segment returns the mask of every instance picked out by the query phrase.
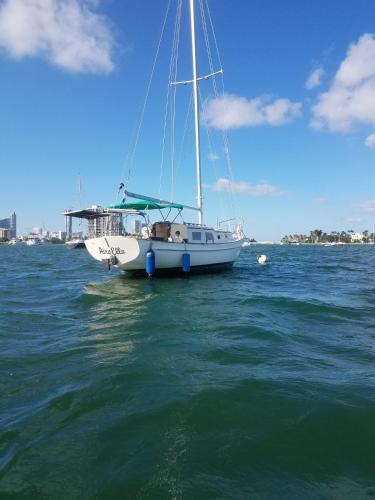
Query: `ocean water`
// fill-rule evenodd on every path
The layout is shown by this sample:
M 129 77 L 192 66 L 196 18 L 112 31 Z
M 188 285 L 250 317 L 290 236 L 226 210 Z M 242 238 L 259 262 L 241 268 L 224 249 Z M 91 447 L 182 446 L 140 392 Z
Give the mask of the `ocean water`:
M 0 245 L 0 499 L 318 499 L 375 498 L 375 246 L 318 247 L 256 246 L 245 248 L 233 270 L 218 274 L 148 280 L 129 278 L 114 271 L 107 273 L 82 250 L 67 250 L 63 246 L 15 247 Z M 257 265 L 256 253 L 266 253 L 272 262 L 265 266 Z

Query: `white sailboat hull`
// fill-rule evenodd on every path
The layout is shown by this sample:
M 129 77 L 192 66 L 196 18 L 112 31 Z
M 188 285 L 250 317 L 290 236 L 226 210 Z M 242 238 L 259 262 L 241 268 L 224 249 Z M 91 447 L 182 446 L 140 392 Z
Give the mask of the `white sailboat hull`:
M 244 240 L 241 224 L 232 232 L 234 218 L 220 221 L 216 229 L 203 225 L 203 205 L 200 152 L 199 110 L 198 101 L 198 81 L 222 73 L 222 69 L 202 77 L 198 77 L 196 51 L 194 0 L 190 0 L 190 18 L 192 54 L 193 80 L 181 82 L 168 82 L 172 85 L 187 83 L 193 83 L 195 149 L 197 184 L 197 203 L 195 207 L 130 192 L 125 189 L 125 183 L 121 182 L 118 193 L 123 190 L 122 202 L 113 204 L 105 209 L 95 206 L 88 209 L 65 213 L 68 215 L 87 219 L 89 223 L 89 232 L 90 238 L 84 241 L 89 253 L 108 268 L 113 265 L 124 271 L 136 273 L 145 273 L 152 274 L 162 271 L 193 271 L 227 267 L 231 266 L 238 257 Z M 129 214 L 138 217 L 135 221 L 139 227 L 132 228 L 133 234 L 127 233 L 123 221 L 123 215 L 126 215 L 125 225 Z M 198 215 L 198 223 L 185 222 L 185 218 L 181 214 L 182 209 L 195 210 Z M 177 77 L 177 60 L 178 50 L 173 49 L 172 63 L 173 71 L 169 74 Z M 163 220 L 152 222 L 149 217 L 149 211 L 158 210 Z M 167 221 L 172 209 L 178 211 L 171 219 Z M 221 223 L 227 223 L 227 230 L 220 229 Z M 183 223 L 176 222 L 180 215 Z M 128 202 L 128 197 L 138 200 Z M 175 111 L 173 106 L 173 129 Z M 174 152 L 174 144 L 172 138 L 172 149 Z M 167 121 L 167 112 L 164 117 Z M 174 159 L 172 153 L 172 164 Z
M 111 260 L 115 266 L 124 271 L 145 273 L 146 265 L 146 254 L 151 248 L 155 255 L 155 271 L 182 271 L 182 255 L 186 253 L 190 254 L 190 267 L 192 271 L 202 269 L 230 267 L 240 254 L 243 240 L 233 240 L 221 243 L 183 243 L 160 241 L 140 238 L 133 236 L 106 236 L 85 240 L 86 247 L 92 257 L 100 261 Z

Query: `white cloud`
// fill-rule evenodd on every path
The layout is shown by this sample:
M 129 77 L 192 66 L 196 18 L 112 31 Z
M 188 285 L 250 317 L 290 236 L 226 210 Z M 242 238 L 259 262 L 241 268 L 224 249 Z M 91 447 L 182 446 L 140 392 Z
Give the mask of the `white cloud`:
M 209 153 L 208 156 L 208 160 L 211 161 L 216 161 L 220 159 L 220 156 L 214 153 Z
M 254 126 L 267 124 L 274 126 L 285 124 L 291 121 L 300 115 L 301 103 L 296 102 L 292 102 L 288 99 L 278 99 L 272 100 L 264 96 L 254 98 L 250 100 L 239 96 L 229 94 L 225 94 L 221 97 L 212 99 L 205 102 L 202 114 L 203 123 L 207 126 L 222 130 L 238 128 L 246 126 Z
M 373 34 L 364 34 L 357 42 L 350 45 L 347 55 L 343 62 L 341 64 L 335 78 L 338 83 L 348 87 L 354 87 L 366 80 L 373 77 L 375 73 L 375 62 L 374 58 L 375 52 L 375 39 Z
M 375 148 L 375 133 L 372 133 L 367 137 L 365 141 L 365 145 L 369 147 L 370 148 Z
M 278 196 L 282 194 L 280 189 L 270 184 L 266 183 L 261 183 L 254 185 L 248 183 L 243 181 L 237 182 L 224 178 L 219 178 L 213 185 L 207 186 L 212 190 L 216 192 L 226 192 L 241 193 L 250 196 L 254 197 L 269 196 Z
M 356 125 L 364 125 L 375 127 L 375 36 L 371 34 L 364 34 L 357 42 L 351 45 L 345 58 L 342 62 L 328 90 L 320 95 L 313 109 L 313 118 L 310 123 L 313 128 L 326 128 L 331 131 L 347 133 L 353 130 Z M 370 147 L 375 147 L 375 138 L 373 133 L 367 137 L 365 144 Z
M 373 200 L 369 200 L 360 204 L 355 205 L 355 208 L 359 209 L 362 212 L 371 214 L 375 213 L 375 199 L 371 199 Z
M 322 67 L 318 67 L 320 68 L 315 69 L 309 76 L 305 84 L 307 89 L 312 89 L 320 85 L 322 78 L 324 75 L 324 70 Z
M 114 42 L 107 20 L 92 10 L 97 5 L 91 0 L 5 0 L 0 6 L 0 45 L 13 59 L 21 59 L 27 57 L 38 57 L 44 59 L 61 68 L 73 72 L 104 73 L 110 73 L 114 68 L 112 57 Z

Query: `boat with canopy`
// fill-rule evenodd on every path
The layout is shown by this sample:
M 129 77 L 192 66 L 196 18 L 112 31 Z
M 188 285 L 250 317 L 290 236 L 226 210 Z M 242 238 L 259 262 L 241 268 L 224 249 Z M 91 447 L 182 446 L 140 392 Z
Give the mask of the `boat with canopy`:
M 197 73 L 196 38 L 195 33 L 195 0 L 189 0 L 192 61 L 193 76 L 191 80 L 169 82 L 169 86 L 192 85 L 192 99 L 194 107 L 194 123 L 197 206 L 191 206 L 131 192 L 126 189 L 124 183 L 120 184 L 119 192 L 122 191 L 122 201 L 105 207 L 95 206 L 82 210 L 64 212 L 65 216 L 88 219 L 88 237 L 85 241 L 86 247 L 92 257 L 103 263 L 106 268 L 113 266 L 131 273 L 152 275 L 162 272 L 186 272 L 216 270 L 231 267 L 239 255 L 244 238 L 241 225 L 237 225 L 235 229 L 206 226 L 203 222 L 203 204 L 201 170 L 200 131 L 198 98 L 199 94 L 198 84 L 202 80 L 213 78 L 218 74 L 222 74 L 222 70 L 214 71 L 203 77 L 199 77 Z M 183 214 L 185 210 L 197 212 L 197 223 L 186 222 Z M 158 220 L 154 221 L 153 213 L 158 215 Z M 182 0 L 177 3 L 181 10 Z

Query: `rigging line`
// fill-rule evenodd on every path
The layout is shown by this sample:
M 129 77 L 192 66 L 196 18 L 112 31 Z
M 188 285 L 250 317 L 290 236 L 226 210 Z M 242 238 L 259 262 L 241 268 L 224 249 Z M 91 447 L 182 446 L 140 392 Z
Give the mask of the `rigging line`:
M 207 13 L 208 13 L 208 17 L 212 33 L 213 38 L 220 67 L 222 67 L 222 64 L 216 36 L 208 3 L 208 0 L 205 0 Z M 229 146 L 228 135 L 226 131 L 222 130 L 223 141 L 225 149 L 228 154 L 228 163 L 227 161 L 228 173 L 233 182 L 233 173 L 229 151 Z M 222 92 L 222 96 L 224 96 L 225 92 L 223 73 L 221 73 Z M 214 96 L 218 97 L 218 92 L 216 91 Z M 216 79 L 214 85 L 216 87 Z M 204 0 L 200 0 L 201 3 Z
M 127 183 L 129 182 L 134 161 L 136 151 L 144 118 L 146 106 L 147 104 L 151 86 L 160 49 L 164 33 L 169 11 L 171 2 L 171 0 L 169 0 L 168 3 L 163 23 L 162 28 L 157 47 L 148 84 L 145 98 L 141 113 L 139 124 L 136 135 L 134 147 L 131 155 L 128 173 L 127 179 Z
M 223 138 L 226 157 L 226 161 L 229 179 L 230 181 L 230 199 L 234 215 L 237 217 L 236 212 L 235 197 L 234 199 L 233 181 L 234 183 L 233 174 L 231 160 L 229 149 L 228 137 L 226 131 L 223 130 L 222 133 Z
M 170 95 L 171 89 L 170 82 L 172 78 L 174 63 L 175 54 L 176 34 L 176 26 L 178 14 L 178 10 L 179 4 L 177 6 L 175 25 L 173 36 L 172 46 L 170 60 L 168 80 L 167 93 L 165 109 L 164 118 L 163 133 L 162 146 L 160 166 L 159 189 L 159 198 L 161 194 L 163 179 L 163 172 L 165 152 L 166 140 L 167 130 L 168 112 L 170 105 Z
M 230 186 L 230 198 L 233 211 L 236 213 L 236 209 L 234 199 L 233 187 L 232 184 L 234 179 L 232 166 L 229 147 L 228 133 L 224 129 L 221 131 L 223 142 L 228 174 L 229 180 L 231 181 Z M 203 4 L 203 0 L 200 0 L 200 4 L 202 16 L 204 32 L 208 56 L 211 67 L 211 71 L 213 71 L 213 67 L 212 58 L 204 11 Z M 210 11 L 208 3 L 208 0 L 205 0 L 206 8 L 214 42 L 216 50 L 218 60 L 221 68 L 223 67 L 218 46 L 214 28 Z M 214 90 L 215 98 L 219 98 L 219 93 L 218 91 L 215 76 L 213 79 L 213 86 Z M 224 80 L 223 73 L 221 73 L 222 97 L 224 97 L 225 93 Z
M 161 193 L 163 177 L 163 168 L 165 151 L 166 135 L 167 124 L 168 110 L 169 104 L 170 86 L 168 83 L 167 93 L 166 104 L 165 108 L 164 121 L 163 131 L 162 146 L 161 156 L 160 167 L 159 188 L 158 193 L 159 198 L 161 197 Z
M 213 24 L 212 20 L 208 3 L 208 0 L 204 0 L 206 1 L 206 9 L 208 13 L 208 16 L 212 33 L 214 41 L 220 67 L 222 68 L 223 66 L 221 61 L 220 54 L 218 47 L 217 41 Z
M 189 124 L 192 107 L 193 101 L 193 89 L 191 88 L 189 103 L 185 120 L 184 129 L 180 146 L 177 165 L 176 166 L 176 174 L 180 168 L 182 159 L 182 155 L 186 137 Z
M 217 97 L 218 94 L 217 87 L 216 83 L 214 66 L 212 57 L 207 28 L 207 26 L 204 9 L 203 1 L 199 0 L 200 11 L 201 15 L 203 31 L 205 41 L 208 60 L 211 74 L 213 75 L 212 78 L 215 97 Z
M 135 138 L 136 129 L 136 125 L 134 123 L 133 129 L 131 134 L 131 138 L 128 144 L 127 151 L 125 158 L 124 164 L 120 180 L 120 184 L 122 182 L 127 183 L 127 181 L 125 178 L 125 172 L 129 161 L 131 148 L 133 142 Z M 118 190 L 116 199 L 118 199 L 120 194 L 120 190 Z
M 219 179 L 218 171 L 216 167 L 214 156 L 215 156 L 210 135 L 209 129 L 206 125 L 205 129 L 206 131 L 208 146 L 210 156 L 211 154 L 212 160 L 211 162 L 213 167 L 215 179 Z M 218 193 L 219 197 L 220 213 L 221 211 L 220 218 L 224 218 L 224 207 L 223 194 L 220 190 Z M 201 91 L 202 90 L 198 87 L 201 102 L 203 103 L 203 97 Z
M 227 160 L 228 174 L 233 182 L 233 172 L 231 164 L 231 160 L 229 150 L 229 143 L 227 134 L 225 130 L 222 130 L 223 139 L 225 150 L 227 154 Z M 209 8 L 208 1 L 206 0 L 206 5 L 210 24 L 212 32 L 218 58 L 220 64 L 221 66 L 221 60 L 216 37 Z M 223 96 L 225 92 L 224 87 L 224 81 L 223 74 L 221 74 L 222 88 Z M 218 92 L 216 86 L 216 80 L 214 81 L 215 93 L 215 97 L 218 97 Z M 209 55 L 211 61 L 211 53 L 209 45 L 208 49 L 210 56 Z M 207 41 L 208 39 L 208 33 L 207 35 Z M 199 1 L 202 3 L 202 0 Z
M 176 111 L 176 98 L 177 88 L 175 85 L 172 93 L 171 112 L 171 178 L 170 195 L 170 199 L 173 200 L 174 192 L 174 173 L 175 151 L 175 133 Z M 182 0 L 179 0 L 177 10 L 175 29 L 174 57 L 172 70 L 173 74 L 171 75 L 174 81 L 177 79 L 178 61 L 179 48 L 180 34 L 181 16 L 182 6 Z

